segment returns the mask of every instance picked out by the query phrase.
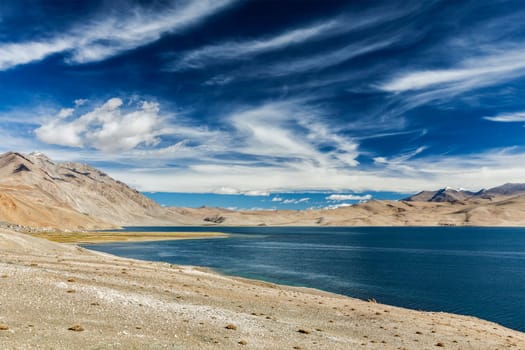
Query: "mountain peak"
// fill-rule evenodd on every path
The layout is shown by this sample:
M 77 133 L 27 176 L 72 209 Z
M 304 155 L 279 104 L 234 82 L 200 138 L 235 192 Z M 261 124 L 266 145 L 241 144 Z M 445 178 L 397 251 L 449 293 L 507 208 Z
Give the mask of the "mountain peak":
M 78 228 L 108 227 L 114 225 L 128 225 L 161 223 L 172 224 L 165 210 L 156 203 L 128 186 L 97 169 L 85 164 L 68 162 L 56 163 L 40 151 L 27 154 L 16 152 L 7 152 L 0 155 L 0 206 L 0 221 L 33 226 L 48 226 Z M 9 208 L 2 207 L 9 204 Z
M 32 152 L 28 154 L 27 157 L 28 158 L 35 160 L 40 160 L 48 162 L 52 164 L 55 164 L 48 156 L 41 152 Z

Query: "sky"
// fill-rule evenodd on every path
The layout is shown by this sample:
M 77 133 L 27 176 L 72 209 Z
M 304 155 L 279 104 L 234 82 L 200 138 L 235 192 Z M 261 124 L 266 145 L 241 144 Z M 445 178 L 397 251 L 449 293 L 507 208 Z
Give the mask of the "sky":
M 229 206 L 273 208 L 287 199 L 303 202 L 286 203 L 290 209 L 333 205 L 330 195 L 348 196 L 335 205 L 363 200 L 349 197 L 383 198 L 447 186 L 477 190 L 510 182 L 525 182 L 525 25 L 525 4 L 521 1 L 322 1 L 296 0 L 274 1 L 224 0 L 137 1 L 120 0 L 96 1 L 9 0 L 0 2 L 0 151 L 43 152 L 56 161 L 87 162 L 166 204 L 176 200 L 165 193 L 177 193 L 177 203 L 220 201 Z

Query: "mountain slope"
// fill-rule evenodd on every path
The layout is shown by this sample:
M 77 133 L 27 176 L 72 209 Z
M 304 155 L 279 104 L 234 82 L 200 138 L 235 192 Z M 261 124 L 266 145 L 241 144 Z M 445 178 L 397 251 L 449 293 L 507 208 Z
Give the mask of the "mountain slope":
M 73 163 L 55 163 L 41 153 L 24 154 L 12 152 L 0 155 L 0 221 L 30 226 L 70 228 L 89 228 L 108 227 L 121 225 L 162 224 L 172 223 L 165 210 L 156 203 L 123 183 L 113 179 L 106 174 L 85 164 Z
M 446 187 L 448 188 L 443 188 L 436 191 L 422 191 L 417 194 L 404 199 L 404 201 L 413 201 L 418 202 L 422 201 L 433 202 L 445 202 L 454 203 L 461 202 L 470 198 L 478 194 L 477 193 L 463 190 L 458 190 Z
M 84 229 L 107 228 L 122 226 L 188 225 L 203 226 L 253 226 L 257 225 L 296 226 L 436 226 L 440 225 L 517 226 L 525 226 L 525 184 L 508 184 L 475 193 L 447 188 L 436 191 L 424 191 L 400 201 L 371 201 L 337 209 L 258 211 L 236 211 L 217 208 L 164 208 L 123 183 L 88 165 L 68 162 L 56 163 L 40 153 L 25 154 L 9 152 L 0 155 L 0 222 L 40 228 L 47 227 L 62 229 Z
M 525 195 L 525 184 L 511 183 L 506 183 L 506 184 L 489 189 L 480 191 L 478 195 L 482 197 L 489 198 L 493 198 L 497 196 L 508 196 Z

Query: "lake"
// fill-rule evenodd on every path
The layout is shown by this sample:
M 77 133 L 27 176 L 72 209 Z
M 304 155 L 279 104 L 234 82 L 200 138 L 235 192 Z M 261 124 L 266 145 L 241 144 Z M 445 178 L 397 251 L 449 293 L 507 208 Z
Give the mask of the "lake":
M 125 257 L 184 265 L 206 266 L 227 274 L 291 285 L 311 287 L 363 299 L 373 298 L 382 303 L 428 311 L 442 311 L 474 316 L 493 321 L 517 330 L 525 331 L 525 228 L 426 227 L 178 227 L 134 227 L 126 229 L 132 231 L 219 231 L 233 234 L 230 238 L 126 243 L 88 244 L 83 247 Z

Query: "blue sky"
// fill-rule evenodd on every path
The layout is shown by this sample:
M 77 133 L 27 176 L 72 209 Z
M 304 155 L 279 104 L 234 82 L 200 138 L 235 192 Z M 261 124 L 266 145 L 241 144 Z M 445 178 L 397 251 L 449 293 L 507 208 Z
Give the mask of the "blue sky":
M 449 186 L 476 190 L 509 182 L 525 182 L 525 89 L 525 4 L 520 1 L 405 1 L 401 2 L 189 0 L 179 1 L 34 1 L 1 1 L 0 12 L 0 151 L 44 152 L 54 159 L 86 162 L 145 192 L 212 193 L 245 198 L 260 195 L 262 200 L 286 193 L 331 193 L 379 197 Z
M 164 206 L 188 207 L 192 207 L 196 208 L 204 206 L 225 208 L 233 210 L 283 210 L 334 209 L 368 201 L 377 198 L 395 200 L 405 198 L 409 195 L 396 192 L 377 192 L 371 191 L 363 194 L 355 193 L 335 193 L 331 191 L 319 191 L 317 192 L 283 192 L 261 193 L 230 194 L 204 193 L 152 192 L 144 192 L 145 195 Z

